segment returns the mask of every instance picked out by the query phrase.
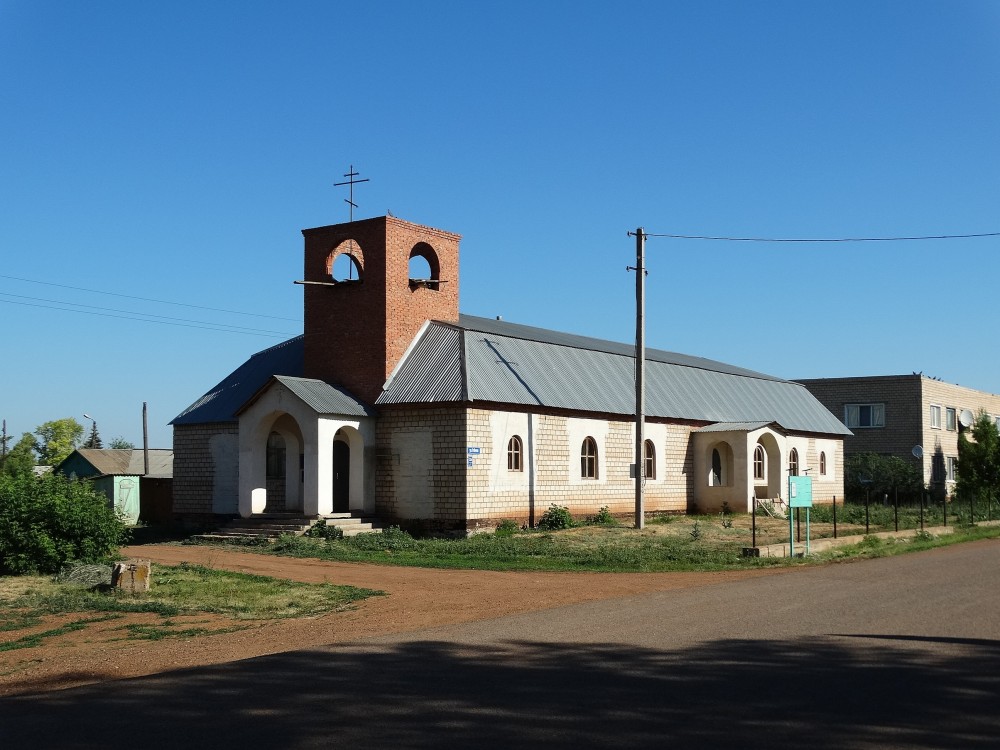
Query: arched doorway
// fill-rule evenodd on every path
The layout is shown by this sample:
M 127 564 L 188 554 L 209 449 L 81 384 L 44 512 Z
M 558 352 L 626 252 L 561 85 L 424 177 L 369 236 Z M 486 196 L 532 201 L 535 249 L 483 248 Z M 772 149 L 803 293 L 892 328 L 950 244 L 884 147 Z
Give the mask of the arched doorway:
M 332 511 L 337 513 L 350 511 L 350 459 L 351 453 L 349 444 L 338 436 L 333 443 L 333 476 L 332 499 Z
M 286 498 L 287 462 L 286 441 L 280 433 L 273 431 L 268 435 L 266 446 L 266 499 L 265 512 L 283 512 L 286 508 Z

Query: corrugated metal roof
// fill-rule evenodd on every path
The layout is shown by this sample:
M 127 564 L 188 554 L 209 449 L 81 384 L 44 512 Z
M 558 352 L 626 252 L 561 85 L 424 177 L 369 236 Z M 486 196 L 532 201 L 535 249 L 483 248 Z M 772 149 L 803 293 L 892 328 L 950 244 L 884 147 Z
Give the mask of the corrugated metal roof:
M 630 357 L 635 357 L 635 348 L 633 344 L 628 344 L 512 323 L 505 321 L 460 314 L 458 326 L 467 331 L 476 331 L 509 337 L 573 348 L 617 354 Z M 781 380 L 780 378 L 738 367 L 729 364 L 694 356 L 650 348 L 646 348 L 646 362 L 654 361 L 771 380 Z
M 479 401 L 626 415 L 634 415 L 634 347 L 463 315 L 458 326 L 438 323 L 431 324 L 397 370 L 376 404 L 446 401 Z M 851 433 L 800 384 L 700 358 L 655 350 L 647 361 L 646 416 L 710 422 L 778 422 L 789 430 L 846 435 Z M 462 389 L 456 388 L 452 379 L 461 372 L 465 378 Z M 450 380 L 440 372 L 445 367 L 451 371 Z M 451 335 L 441 331 L 442 327 L 455 332 Z
M 275 376 L 274 380 L 280 382 L 318 414 L 332 414 L 356 416 L 371 416 L 372 412 L 361 402 L 356 399 L 346 391 L 319 380 L 285 376 Z
M 416 345 L 421 351 L 416 360 L 409 356 L 412 352 L 412 347 L 405 361 L 414 361 L 415 367 L 398 366 L 386 384 L 401 400 L 448 401 L 466 401 L 463 373 L 463 331 L 451 326 L 432 324 L 427 326 Z M 419 395 L 426 395 L 431 398 L 421 399 Z
M 171 421 L 171 425 L 180 425 L 235 421 L 236 411 L 275 375 L 301 376 L 303 372 L 303 337 L 299 336 L 255 354 L 242 365 Z
M 102 449 L 80 448 L 75 451 L 96 469 L 99 475 L 145 475 L 145 464 L 144 451 L 140 449 Z M 149 476 L 172 477 L 173 451 L 169 449 L 149 449 Z

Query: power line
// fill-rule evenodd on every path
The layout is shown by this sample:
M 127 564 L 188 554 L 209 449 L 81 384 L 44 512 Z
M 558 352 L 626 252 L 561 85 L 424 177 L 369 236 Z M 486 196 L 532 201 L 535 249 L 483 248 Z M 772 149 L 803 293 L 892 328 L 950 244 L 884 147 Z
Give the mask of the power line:
M 142 316 L 130 319 L 140 320 L 147 320 L 151 322 L 159 322 L 176 321 L 184 323 L 224 327 L 232 330 L 266 334 L 285 335 L 294 335 L 283 332 L 253 328 L 209 321 L 194 320 L 147 313 L 137 311 L 103 307 L 43 298 L 32 297 L 24 295 L 17 295 L 4 292 L 0 292 L 0 297 L 12 297 L 33 302 L 42 302 L 65 306 L 50 309 L 63 309 L 73 312 L 82 312 L 86 310 L 76 310 L 72 308 L 84 308 L 113 313 L 122 313 L 132 316 Z
M 20 281 L 30 283 L 56 287 L 91 293 L 108 295 L 148 302 L 171 305 L 224 313 L 296 322 L 300 322 L 296 319 L 264 314 L 210 307 L 186 303 L 137 296 L 101 290 L 92 289 L 61 284 L 19 277 L 0 274 L 0 278 Z
M 833 238 L 778 238 L 687 235 L 645 232 L 645 236 L 679 239 L 740 242 L 781 243 L 842 243 L 865 242 L 890 242 L 980 238 L 1000 236 L 1000 232 L 951 235 L 910 236 L 892 237 L 855 237 Z
M 0 303 L 12 304 L 77 313 L 149 323 L 154 323 L 228 333 L 236 333 L 273 338 L 286 336 L 293 337 L 298 334 L 261 331 L 223 324 L 216 324 L 200 321 L 185 321 L 172 318 L 157 320 L 156 317 L 164 318 L 164 316 L 135 317 L 147 314 L 137 313 L 130 315 L 115 314 L 111 312 L 99 312 L 94 310 L 80 309 L 75 309 L 65 306 L 61 307 L 49 304 L 41 304 L 37 302 L 27 302 L 5 299 L 0 299 Z M 108 308 L 95 308 L 102 311 Z M 65 305 L 70 303 L 56 303 Z

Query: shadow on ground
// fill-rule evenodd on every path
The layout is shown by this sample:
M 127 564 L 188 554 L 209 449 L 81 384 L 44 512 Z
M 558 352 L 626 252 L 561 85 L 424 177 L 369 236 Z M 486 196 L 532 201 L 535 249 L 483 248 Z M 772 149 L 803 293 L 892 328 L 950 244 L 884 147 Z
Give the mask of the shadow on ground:
M 995 747 L 1000 730 L 996 707 L 1000 692 L 1000 644 L 993 641 L 835 635 L 812 641 L 722 641 L 676 651 L 601 646 L 518 642 L 483 647 L 427 642 L 297 652 L 58 692 L 0 700 L 0 739 L 10 748 L 172 748 L 343 747 L 452 748 L 583 747 L 774 748 L 807 747 L 816 750 L 856 747 L 941 748 Z

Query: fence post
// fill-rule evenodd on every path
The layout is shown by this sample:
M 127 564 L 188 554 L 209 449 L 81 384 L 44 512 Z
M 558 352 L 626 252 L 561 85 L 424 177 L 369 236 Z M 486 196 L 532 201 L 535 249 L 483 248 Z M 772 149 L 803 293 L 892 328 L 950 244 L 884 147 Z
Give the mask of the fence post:
M 837 506 L 836 497 L 834 494 L 833 499 L 833 538 L 836 539 L 837 537 Z
M 866 537 L 869 533 L 869 525 L 870 515 L 869 511 L 870 501 L 870 490 L 867 490 L 866 493 L 865 513 L 865 517 Z
M 925 491 L 921 490 L 920 495 L 920 527 L 922 533 L 924 530 L 924 492 Z
M 895 532 L 899 532 L 898 517 L 898 487 L 894 487 L 894 518 Z

